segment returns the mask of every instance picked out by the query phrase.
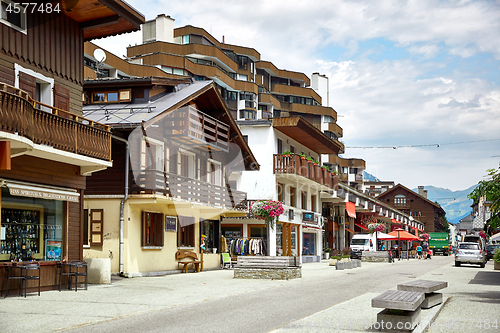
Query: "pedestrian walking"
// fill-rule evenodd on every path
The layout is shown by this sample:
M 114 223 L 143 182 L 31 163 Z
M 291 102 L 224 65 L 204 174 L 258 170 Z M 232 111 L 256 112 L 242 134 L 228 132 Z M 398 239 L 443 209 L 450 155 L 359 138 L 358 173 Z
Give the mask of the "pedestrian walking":
M 428 254 L 429 250 L 428 246 L 426 242 L 424 242 L 422 246 L 422 250 L 425 254 L 424 259 L 427 259 Z
M 421 244 L 419 244 L 416 249 L 417 253 L 417 258 L 420 259 L 421 259 L 422 255 L 422 247 L 419 245 Z

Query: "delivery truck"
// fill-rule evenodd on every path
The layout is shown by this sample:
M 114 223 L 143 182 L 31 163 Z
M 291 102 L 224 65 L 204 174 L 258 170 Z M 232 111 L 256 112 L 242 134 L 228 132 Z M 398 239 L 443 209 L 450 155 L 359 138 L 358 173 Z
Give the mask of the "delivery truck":
M 430 232 L 429 235 L 429 248 L 435 256 L 437 253 L 441 253 L 443 255 L 448 256 L 449 252 L 449 234 L 445 232 Z

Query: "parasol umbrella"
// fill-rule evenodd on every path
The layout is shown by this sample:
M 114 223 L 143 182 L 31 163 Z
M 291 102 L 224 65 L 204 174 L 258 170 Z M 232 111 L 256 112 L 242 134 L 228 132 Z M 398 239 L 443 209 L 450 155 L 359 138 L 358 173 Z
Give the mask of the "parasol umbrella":
M 394 236 L 380 232 L 377 232 L 377 239 L 382 240 L 396 240 L 397 238 L 398 237 Z
M 397 237 L 399 241 L 400 240 L 405 240 L 410 241 L 419 240 L 421 239 L 417 236 L 411 234 L 400 228 L 398 228 L 388 234 L 388 235 Z

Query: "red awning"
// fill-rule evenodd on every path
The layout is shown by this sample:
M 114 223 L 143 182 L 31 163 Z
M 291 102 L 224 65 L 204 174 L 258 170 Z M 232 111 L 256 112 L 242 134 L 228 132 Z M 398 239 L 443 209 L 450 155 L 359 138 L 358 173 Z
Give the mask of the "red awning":
M 356 218 L 355 205 L 354 203 L 350 202 L 346 202 L 346 210 L 348 214 L 349 217 Z
M 360 224 L 356 223 L 355 224 L 355 225 L 364 230 L 370 230 L 368 228 Z

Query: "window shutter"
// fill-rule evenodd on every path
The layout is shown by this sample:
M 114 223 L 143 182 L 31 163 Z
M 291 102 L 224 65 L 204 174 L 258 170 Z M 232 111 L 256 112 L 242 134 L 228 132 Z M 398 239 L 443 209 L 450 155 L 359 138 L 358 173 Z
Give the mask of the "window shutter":
M 103 209 L 91 209 L 90 212 L 90 245 L 102 245 L 103 243 Z
M 147 215 L 148 213 L 143 211 L 142 214 L 142 224 L 141 241 L 141 246 L 145 246 L 146 242 L 146 231 L 147 219 Z
M 18 77 L 19 75 L 19 89 L 26 91 L 30 96 L 32 99 L 36 99 L 36 78 L 23 72 L 19 72 Z
M 70 90 L 59 85 L 54 85 L 54 105 L 55 107 L 69 112 L 70 108 L 69 107 L 70 95 Z
M 164 214 L 158 213 L 153 215 L 155 215 L 155 245 L 158 246 L 163 246 L 164 244 L 164 236 L 163 219 L 163 215 Z

